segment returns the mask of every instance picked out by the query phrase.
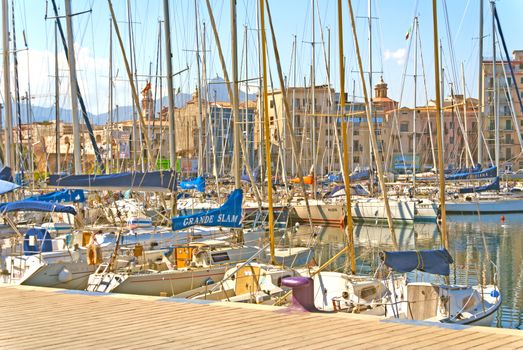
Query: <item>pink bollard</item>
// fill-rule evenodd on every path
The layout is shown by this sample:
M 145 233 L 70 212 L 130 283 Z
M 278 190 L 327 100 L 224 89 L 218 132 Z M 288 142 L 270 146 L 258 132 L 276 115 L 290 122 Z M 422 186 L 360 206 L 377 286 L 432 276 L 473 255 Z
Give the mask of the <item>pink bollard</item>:
M 314 304 L 314 283 L 312 278 L 304 277 L 289 277 L 282 280 L 282 286 L 284 286 L 292 288 L 292 302 L 290 308 L 295 311 L 314 312 L 318 311 Z

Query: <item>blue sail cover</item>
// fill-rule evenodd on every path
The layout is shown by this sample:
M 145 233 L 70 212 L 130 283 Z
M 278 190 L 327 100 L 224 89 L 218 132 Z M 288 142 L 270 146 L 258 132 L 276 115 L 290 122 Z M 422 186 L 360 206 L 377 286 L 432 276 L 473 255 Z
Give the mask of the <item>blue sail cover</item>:
M 358 181 L 365 180 L 369 179 L 369 170 L 368 169 L 355 172 L 350 175 L 350 181 Z M 332 173 L 327 176 L 327 182 L 344 182 L 343 177 L 341 173 Z
M 185 190 L 194 189 L 198 190 L 200 192 L 205 192 L 206 183 L 204 178 L 202 177 L 198 177 L 196 178 L 191 180 L 181 181 L 179 185 L 180 188 Z
M 40 228 L 31 228 L 26 232 L 24 236 L 23 249 L 25 255 L 33 255 L 42 252 L 52 252 L 53 250 L 51 237 L 49 233 L 46 229 Z M 32 235 L 34 238 L 32 241 L 30 238 Z M 33 245 L 30 243 L 36 243 Z
M 15 189 L 19 188 L 20 186 L 16 184 L 15 183 L 0 179 L 0 195 L 3 194 L 13 191 Z
M 493 178 L 497 176 L 497 168 L 494 166 L 491 167 L 484 170 L 476 171 L 473 167 L 472 171 L 461 172 L 449 174 L 445 174 L 445 180 L 461 180 L 476 179 L 480 179 Z
M 7 167 L 3 167 L 0 171 L 0 180 L 8 181 L 9 182 L 13 182 L 13 178 L 11 168 L 6 166 Z
M 185 216 L 172 217 L 172 229 L 175 231 L 184 229 L 195 225 L 204 226 L 240 227 L 241 227 L 242 213 L 242 207 L 243 193 L 241 189 L 235 189 L 229 196 L 226 201 L 221 207 L 204 212 Z
M 384 264 L 396 271 L 403 273 L 410 272 L 416 269 L 428 273 L 448 276 L 450 272 L 449 266 L 453 261 L 452 257 L 446 249 L 442 249 L 438 250 L 407 251 L 389 252 L 384 252 L 384 256 L 383 258 Z
M 490 191 L 492 190 L 497 191 L 500 189 L 500 185 L 499 181 L 500 181 L 499 177 L 496 177 L 494 181 L 494 182 L 491 183 L 486 185 L 474 187 L 470 187 L 464 188 L 459 189 L 459 193 L 463 194 L 472 193 L 477 193 L 486 191 Z
M 85 202 L 85 196 L 83 190 L 78 190 L 64 189 L 62 190 L 44 194 L 32 196 L 24 199 L 24 201 L 38 201 L 59 203 L 62 202 L 74 202 L 76 203 L 81 202 Z
M 0 204 L 0 213 L 4 213 L 20 211 L 50 212 L 68 213 L 69 214 L 76 215 L 76 210 L 71 206 L 65 206 L 60 204 L 47 202 L 37 201 L 28 201 L 22 200 L 20 201 L 5 203 Z
M 116 174 L 102 175 L 73 175 L 67 176 L 51 175 L 48 182 L 49 186 L 57 187 L 108 190 L 120 190 L 124 191 L 130 189 L 138 191 L 174 191 L 176 188 L 175 173 L 171 171 L 157 171 L 155 172 L 129 172 Z

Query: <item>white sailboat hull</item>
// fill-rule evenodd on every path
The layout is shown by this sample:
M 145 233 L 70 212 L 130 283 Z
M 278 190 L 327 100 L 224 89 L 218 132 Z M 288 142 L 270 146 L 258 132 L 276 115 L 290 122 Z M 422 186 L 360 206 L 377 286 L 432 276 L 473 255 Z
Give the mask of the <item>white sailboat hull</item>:
M 124 274 L 118 273 L 92 274 L 89 278 L 89 285 L 88 290 L 92 291 L 103 292 L 158 296 L 163 295 L 171 296 L 177 294 L 211 283 L 216 283 L 222 279 L 226 270 L 225 266 L 220 266 L 203 269 L 185 270 L 176 270 L 160 273 Z
M 479 213 L 484 214 L 490 214 L 503 213 L 501 214 L 523 212 L 523 198 L 517 198 L 519 199 L 482 200 L 474 199 L 470 201 L 449 201 L 445 203 L 446 212 L 450 214 L 475 214 Z
M 393 221 L 410 223 L 415 220 L 428 221 L 436 220 L 437 208 L 432 202 L 428 201 L 419 203 L 418 201 L 408 200 L 389 200 L 389 202 Z M 315 202 L 310 203 L 311 218 L 313 223 L 324 224 L 341 225 L 344 218 L 346 206 L 344 202 L 333 203 Z M 356 200 L 352 204 L 352 215 L 354 220 L 361 221 L 383 221 L 387 220 L 386 211 L 382 199 L 369 198 Z M 308 221 L 308 213 L 306 205 L 301 204 L 293 207 L 299 220 Z

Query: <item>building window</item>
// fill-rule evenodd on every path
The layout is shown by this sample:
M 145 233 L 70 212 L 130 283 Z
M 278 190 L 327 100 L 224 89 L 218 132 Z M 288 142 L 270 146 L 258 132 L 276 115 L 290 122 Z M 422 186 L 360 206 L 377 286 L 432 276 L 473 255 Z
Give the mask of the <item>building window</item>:
M 511 120 L 506 120 L 505 123 L 505 129 L 508 130 L 512 130 L 512 125 Z
M 505 135 L 505 144 L 513 144 L 513 142 L 511 136 L 512 135 Z
M 523 77 L 520 78 L 520 83 L 523 84 Z
M 274 108 L 274 100 L 271 99 L 269 102 L 270 102 L 270 107 L 271 109 Z
M 509 147 L 508 146 L 505 150 L 505 159 L 508 160 L 512 158 L 511 155 L 511 148 Z
M 400 132 L 408 132 L 409 130 L 409 124 L 407 123 L 401 123 L 400 126 Z
M 509 77 L 507 77 L 507 85 L 510 86 L 512 85 L 512 79 Z

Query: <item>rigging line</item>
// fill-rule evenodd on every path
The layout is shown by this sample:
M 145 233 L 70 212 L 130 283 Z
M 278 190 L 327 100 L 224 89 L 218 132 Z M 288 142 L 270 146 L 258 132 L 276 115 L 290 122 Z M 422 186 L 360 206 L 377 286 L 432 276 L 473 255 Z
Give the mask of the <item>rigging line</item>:
M 463 14 L 461 18 L 460 23 L 457 30 L 456 35 L 454 40 L 457 40 L 461 31 L 463 23 L 465 19 L 466 16 L 467 18 L 467 13 L 469 5 L 470 5 L 470 0 L 467 0 L 466 6 L 465 7 L 465 11 L 464 9 Z M 454 45 L 457 43 L 455 42 L 452 44 Z
M 448 43 L 449 56 L 448 58 L 450 62 L 450 66 L 452 71 L 452 80 L 456 88 L 454 93 L 458 93 L 458 91 L 462 91 L 460 85 L 461 83 L 457 73 L 455 54 L 451 31 L 449 18 L 447 5 L 445 0 L 442 0 L 443 6 L 447 39 Z

